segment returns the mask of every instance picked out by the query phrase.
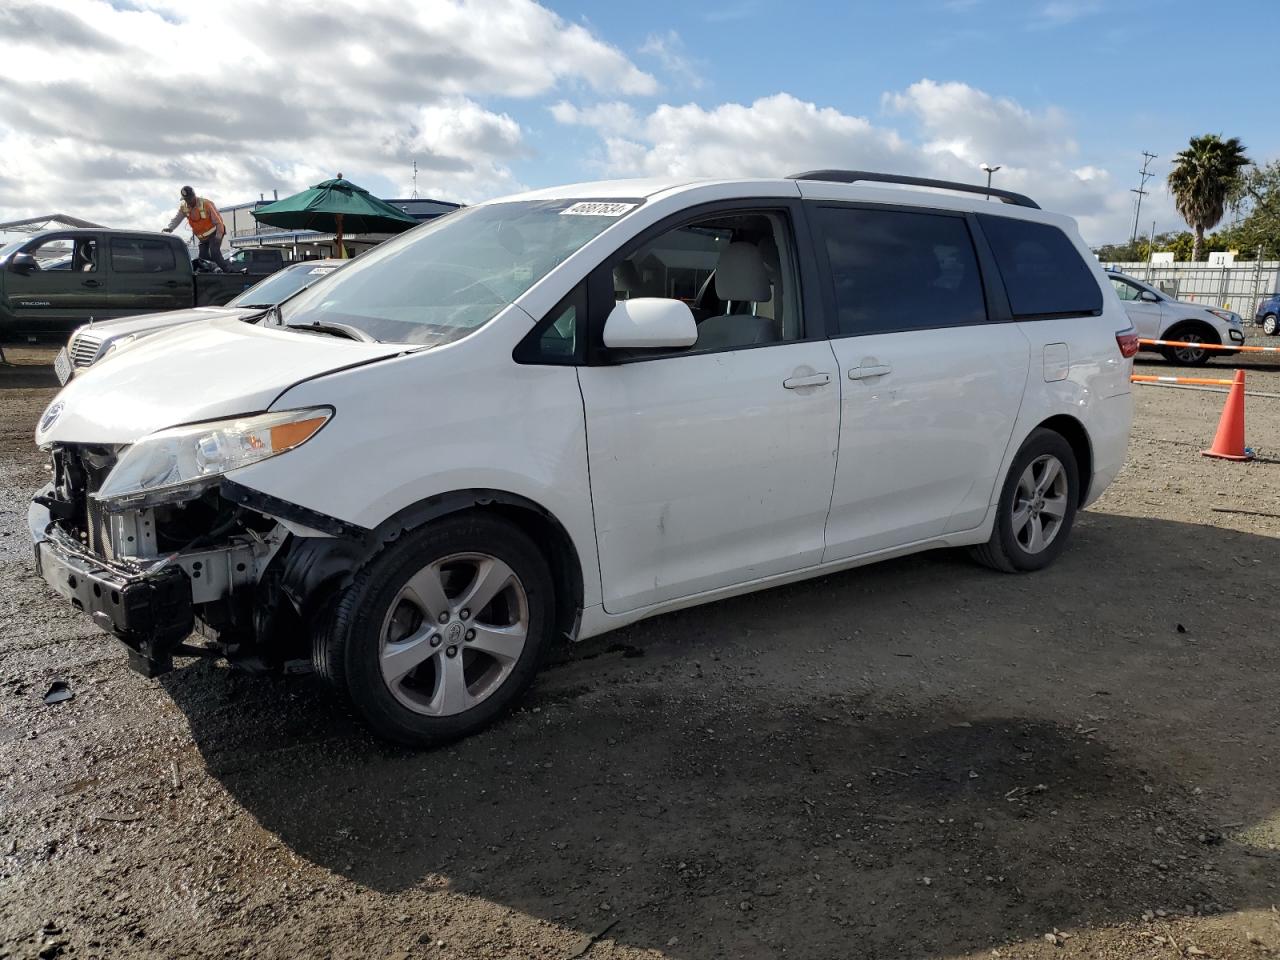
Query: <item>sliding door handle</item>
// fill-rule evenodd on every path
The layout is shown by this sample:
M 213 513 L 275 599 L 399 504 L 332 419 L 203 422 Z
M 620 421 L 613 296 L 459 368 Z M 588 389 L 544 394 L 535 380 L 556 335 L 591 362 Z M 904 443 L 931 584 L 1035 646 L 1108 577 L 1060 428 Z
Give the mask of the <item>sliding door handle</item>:
M 892 366 L 888 364 L 876 364 L 874 365 L 860 366 L 849 369 L 848 374 L 849 379 L 857 380 L 873 378 L 883 376 L 892 372 Z
M 785 389 L 793 390 L 801 388 L 821 386 L 829 384 L 831 379 L 829 373 L 818 373 L 809 376 L 793 377 L 784 380 L 783 385 Z

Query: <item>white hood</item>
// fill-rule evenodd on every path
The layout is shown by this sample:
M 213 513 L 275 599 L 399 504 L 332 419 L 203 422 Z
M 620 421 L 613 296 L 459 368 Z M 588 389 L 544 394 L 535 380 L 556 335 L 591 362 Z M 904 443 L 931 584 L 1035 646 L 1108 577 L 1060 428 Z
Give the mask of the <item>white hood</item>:
M 109 444 L 131 443 L 152 432 L 171 426 L 266 410 L 280 393 L 298 381 L 422 348 L 398 344 L 370 343 L 248 324 L 230 317 L 177 327 L 131 344 L 78 375 L 59 393 L 42 418 L 35 437 L 38 444 L 55 442 Z M 62 405 L 56 417 L 50 417 L 58 403 Z
M 223 306 L 204 306 L 180 310 L 130 316 L 93 322 L 76 330 L 107 340 L 113 340 L 125 336 L 152 332 L 161 329 L 228 316 L 243 318 L 263 313 L 265 307 L 243 308 Z

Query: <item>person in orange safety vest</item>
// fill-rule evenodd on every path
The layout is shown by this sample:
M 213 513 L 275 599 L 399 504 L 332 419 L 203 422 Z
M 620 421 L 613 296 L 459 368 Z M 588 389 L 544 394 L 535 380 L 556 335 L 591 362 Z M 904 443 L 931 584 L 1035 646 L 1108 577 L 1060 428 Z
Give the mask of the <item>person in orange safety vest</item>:
M 180 193 L 181 203 L 177 213 L 163 230 L 167 233 L 172 232 L 183 219 L 187 220 L 199 245 L 199 258 L 215 263 L 223 272 L 229 272 L 233 269 L 223 256 L 221 250 L 222 239 L 225 234 L 225 223 L 216 206 L 209 199 L 198 197 L 191 186 L 183 186 Z

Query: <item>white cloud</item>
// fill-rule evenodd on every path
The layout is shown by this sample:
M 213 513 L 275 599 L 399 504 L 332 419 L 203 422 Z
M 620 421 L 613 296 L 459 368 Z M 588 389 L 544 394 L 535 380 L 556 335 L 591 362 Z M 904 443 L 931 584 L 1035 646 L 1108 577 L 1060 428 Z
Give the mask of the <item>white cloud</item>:
M 561 101 L 551 106 L 550 111 L 554 119 L 561 124 L 589 126 L 612 135 L 627 133 L 634 130 L 640 122 L 634 107 L 625 102 L 617 101 L 597 104 L 587 107 L 578 107 L 566 101 Z
M 650 55 L 656 58 L 669 76 L 682 85 L 696 89 L 702 87 L 704 82 L 700 71 L 686 53 L 683 41 L 676 31 L 670 30 L 663 34 L 650 34 L 645 43 L 639 48 L 639 53 Z
M 965 84 L 924 80 L 882 98 L 889 115 L 907 121 L 902 127 L 878 123 L 781 93 L 744 104 L 661 106 L 628 122 L 626 131 L 615 121 L 618 111 L 558 104 L 554 116 L 561 122 L 596 127 L 602 141 L 594 164 L 614 176 L 779 176 L 814 168 L 836 167 L 920 175 L 973 183 L 982 183 L 981 162 L 1001 165 L 993 185 L 1029 194 L 1043 206 L 1078 218 L 1084 236 L 1094 243 L 1127 237 L 1132 216 L 1129 193 L 1102 166 L 1078 163 L 1079 151 L 1066 117 L 1055 109 L 1032 111 L 1007 98 L 998 98 Z
M 630 96 L 655 93 L 658 83 L 614 46 L 531 0 L 362 0 L 337 6 L 258 0 L 222 0 L 215 4 L 146 0 L 114 5 L 102 0 L 6 0 L 0 11 L 0 220 L 60 210 L 114 225 L 155 226 L 176 203 L 177 187 L 188 181 L 226 205 L 276 187 L 288 193 L 341 171 L 379 191 L 407 191 L 412 160 L 418 160 L 420 194 L 471 200 L 520 186 L 511 165 L 529 154 L 525 132 L 512 116 L 484 105 L 486 97 L 537 98 L 559 91 Z
M 875 128 L 866 120 L 799 100 L 783 92 L 757 101 L 750 105 L 724 104 L 709 109 L 693 104 L 681 106 L 662 105 L 633 125 L 633 134 L 627 138 L 606 127 L 604 166 L 613 174 L 645 176 L 774 176 L 808 168 L 834 165 L 855 153 L 885 168 L 912 161 L 911 153 L 894 132 Z M 591 110 L 584 110 L 570 121 L 590 123 Z

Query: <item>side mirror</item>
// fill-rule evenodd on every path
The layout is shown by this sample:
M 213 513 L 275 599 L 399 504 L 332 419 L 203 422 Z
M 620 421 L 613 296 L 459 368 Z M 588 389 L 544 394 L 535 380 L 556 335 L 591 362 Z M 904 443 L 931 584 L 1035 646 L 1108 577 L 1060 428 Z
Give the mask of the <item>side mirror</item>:
M 35 258 L 30 253 L 15 253 L 10 259 L 9 263 L 10 269 L 14 272 L 26 275 L 38 270 L 39 266 Z
M 1159 298 L 1153 293 L 1149 291 L 1143 290 L 1140 294 L 1140 300 L 1144 302 L 1153 303 L 1159 302 Z
M 696 343 L 698 336 L 697 327 L 691 310 L 683 301 L 672 299 L 643 297 L 618 302 L 607 317 L 603 332 L 603 344 L 610 349 L 669 349 L 689 347 Z

